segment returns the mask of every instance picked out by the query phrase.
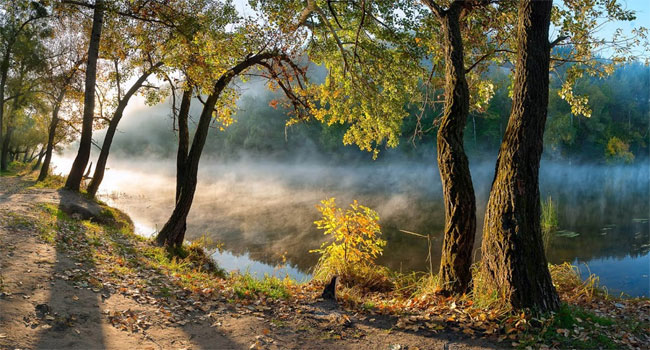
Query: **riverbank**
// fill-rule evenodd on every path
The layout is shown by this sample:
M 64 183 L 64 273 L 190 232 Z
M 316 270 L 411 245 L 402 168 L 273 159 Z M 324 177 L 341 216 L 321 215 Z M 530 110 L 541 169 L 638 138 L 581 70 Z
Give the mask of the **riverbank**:
M 0 348 L 181 348 L 204 349 L 226 348 L 311 349 L 323 348 L 378 349 L 489 349 L 514 347 L 525 348 L 645 348 L 650 344 L 650 302 L 646 299 L 618 299 L 607 296 L 594 285 L 594 280 L 583 283 L 568 265 L 552 267 L 555 283 L 565 304 L 559 313 L 548 315 L 517 314 L 478 302 L 468 296 L 457 299 L 441 297 L 426 293 L 363 293 L 353 288 L 339 289 L 339 303 L 330 303 L 319 298 L 323 285 L 270 278 L 259 280 L 247 275 L 227 275 L 209 263 L 198 244 L 185 247 L 181 254 L 185 258 L 177 258 L 134 233 L 129 218 L 114 209 L 99 205 L 100 219 L 85 220 L 78 214 L 68 215 L 62 209 L 73 199 L 64 191 L 35 185 L 30 174 L 10 174 L 0 178 L 0 306 Z M 58 182 L 52 179 L 45 187 L 57 187 Z

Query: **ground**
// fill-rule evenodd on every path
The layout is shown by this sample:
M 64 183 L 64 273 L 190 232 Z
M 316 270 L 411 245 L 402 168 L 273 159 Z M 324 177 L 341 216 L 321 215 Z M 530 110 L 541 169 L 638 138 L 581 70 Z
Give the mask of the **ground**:
M 62 190 L 34 188 L 34 183 L 17 176 L 0 176 L 0 349 L 314 349 L 502 349 L 506 344 L 439 327 L 413 332 L 395 326 L 404 319 L 391 316 L 344 310 L 337 303 L 323 301 L 315 296 L 305 298 L 299 302 L 280 299 L 233 299 L 233 292 L 214 292 L 212 287 L 191 291 L 178 283 L 180 277 L 173 277 L 157 268 L 119 269 L 121 262 L 102 257 L 101 252 L 111 252 L 126 241 L 118 236 L 111 241 L 105 241 L 103 236 L 89 243 L 80 239 L 75 229 L 82 226 L 73 222 L 63 221 L 55 223 L 55 239 L 49 239 L 43 228 L 32 223 L 43 219 L 38 211 L 85 200 Z M 89 257 L 89 246 L 95 256 Z M 85 223 L 91 230 L 96 226 Z M 144 247 L 147 242 L 136 242 Z

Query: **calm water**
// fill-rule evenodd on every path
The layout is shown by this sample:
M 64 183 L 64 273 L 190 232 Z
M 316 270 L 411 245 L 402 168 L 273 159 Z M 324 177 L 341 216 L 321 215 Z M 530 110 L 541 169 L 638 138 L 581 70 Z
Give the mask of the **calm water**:
M 439 176 L 434 162 L 375 163 L 358 166 L 326 166 L 311 162 L 277 163 L 246 161 L 223 163 L 204 161 L 201 165 L 197 193 L 188 222 L 188 240 L 205 235 L 214 242 L 223 243 L 225 250 L 214 255 L 219 264 L 229 270 L 248 270 L 255 273 L 288 274 L 298 279 L 305 279 L 318 257 L 308 251 L 317 248 L 325 238 L 312 224 L 319 217 L 315 205 L 322 199 L 336 196 L 339 206 L 346 205 L 353 199 L 376 210 L 380 216 L 384 237 L 388 242 L 380 262 L 394 269 L 405 271 L 424 271 L 428 268 L 426 241 L 403 233 L 399 229 L 434 235 L 434 262 L 439 261 L 444 219 Z M 580 266 L 582 274 L 595 273 L 612 294 L 624 293 L 634 296 L 650 296 L 649 174 L 648 164 L 632 167 L 592 166 L 544 163 L 540 172 L 542 198 L 551 197 L 558 208 L 559 231 L 548 246 L 548 257 L 551 263 L 570 262 Z M 139 234 L 150 235 L 163 225 L 173 209 L 174 189 L 174 163 L 112 160 L 101 190 L 101 198 L 126 211 L 135 220 Z M 479 258 L 480 236 L 484 209 L 493 175 L 494 164 L 473 164 L 472 171 L 478 203 L 478 225 L 475 258 Z M 71 160 L 59 156 L 54 162 L 61 171 L 68 171 Z M 284 258 L 288 261 L 285 267 L 277 267 Z

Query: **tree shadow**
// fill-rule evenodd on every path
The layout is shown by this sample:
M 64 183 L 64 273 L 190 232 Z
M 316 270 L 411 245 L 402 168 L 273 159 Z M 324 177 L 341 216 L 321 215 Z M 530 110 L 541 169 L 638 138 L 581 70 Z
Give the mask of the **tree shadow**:
M 37 315 L 51 327 L 40 332 L 37 349 L 67 348 L 102 349 L 106 348 L 105 337 L 102 327 L 102 317 L 100 306 L 101 289 L 99 284 L 92 284 L 87 281 L 92 281 L 91 275 L 95 268 L 93 253 L 90 247 L 92 243 L 87 236 L 88 228 L 81 222 L 64 214 L 59 211 L 55 211 L 56 219 L 51 228 L 55 230 L 54 242 L 56 249 L 56 258 L 52 273 L 54 277 L 51 286 L 50 300 L 39 311 L 37 305 Z M 62 195 L 57 207 L 67 205 L 72 195 Z
M 166 303 L 168 290 L 162 286 L 175 286 L 178 290 L 183 291 L 178 281 L 172 278 L 149 260 L 137 258 L 145 254 L 136 242 L 139 238 L 132 233 L 133 225 L 127 217 L 114 217 L 122 213 L 107 210 L 96 203 L 77 194 L 61 189 L 59 207 L 73 215 L 73 219 L 57 218 L 57 227 L 62 227 L 57 238 L 57 266 L 58 274 L 66 275 L 66 271 L 72 271 L 75 277 L 67 281 L 58 280 L 57 283 L 80 284 L 74 291 L 79 299 L 86 298 L 86 304 L 93 304 L 93 309 L 84 309 L 76 319 L 83 321 L 72 326 L 87 338 L 82 342 L 77 339 L 69 344 L 62 341 L 52 342 L 50 337 L 40 343 L 47 345 L 42 347 L 105 348 L 114 346 L 129 347 L 129 343 L 137 347 L 185 347 L 209 349 L 222 349 L 242 348 L 242 345 L 217 332 L 208 320 L 198 323 L 193 322 L 200 312 L 184 314 L 184 322 L 177 322 L 169 326 L 155 322 L 151 325 L 130 327 L 130 316 L 134 320 L 140 316 L 150 317 L 162 322 L 161 316 L 153 314 L 156 310 L 160 311 Z M 116 255 L 120 262 L 120 268 L 111 273 L 123 271 L 123 275 L 114 277 L 133 283 L 133 291 L 101 277 L 74 273 L 75 270 L 92 271 L 97 266 L 107 261 L 94 261 L 93 245 L 98 246 L 104 244 L 110 247 L 111 253 Z M 70 301 L 70 295 L 61 295 L 52 297 L 53 309 L 65 301 L 67 310 L 74 309 L 76 303 Z M 98 232 L 93 232 L 93 221 L 102 225 Z M 75 232 L 70 232 L 69 226 L 82 227 Z M 91 221 L 86 227 L 79 219 Z M 138 280 L 146 278 L 140 287 Z M 110 321 L 102 323 L 102 317 Z M 69 254 L 72 259 L 65 259 Z M 73 240 L 69 235 L 75 235 Z

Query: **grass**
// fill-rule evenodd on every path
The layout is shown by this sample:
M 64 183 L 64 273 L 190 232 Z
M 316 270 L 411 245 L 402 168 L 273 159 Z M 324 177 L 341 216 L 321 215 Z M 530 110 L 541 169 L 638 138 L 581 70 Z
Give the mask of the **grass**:
M 30 164 L 25 163 L 17 161 L 13 161 L 8 164 L 7 169 L 6 171 L 0 171 L 0 176 L 20 176 L 31 171 Z
M 65 184 L 66 179 L 64 176 L 56 174 L 49 174 L 43 181 L 37 182 L 31 187 L 34 188 L 44 188 L 57 189 L 62 188 Z
M 37 206 L 40 212 L 36 225 L 41 237 L 46 241 L 65 249 L 84 247 L 84 261 L 99 262 L 115 279 L 138 279 L 138 271 L 144 269 L 156 271 L 158 274 L 172 276 L 177 287 L 194 289 L 201 285 L 210 285 L 212 280 L 224 278 L 225 272 L 216 266 L 199 243 L 188 244 L 174 251 L 161 247 L 134 233 L 132 221 L 127 215 L 98 201 L 102 208 L 100 218 L 94 221 L 80 221 L 72 219 L 54 204 L 41 204 Z M 34 223 L 32 218 L 15 218 L 15 224 Z M 163 295 L 168 287 L 160 286 Z
M 542 235 L 545 252 L 549 249 L 555 233 L 558 227 L 558 219 L 557 208 L 553 201 L 551 196 L 548 196 L 545 202 L 543 199 L 541 202 L 541 215 L 540 222 L 542 230 Z
M 518 347 L 522 349 L 541 343 L 548 344 L 555 344 L 557 348 L 588 349 L 617 349 L 621 347 L 608 337 L 598 332 L 602 328 L 614 325 L 616 321 L 606 317 L 602 317 L 581 308 L 564 303 L 556 313 L 547 315 L 549 321 L 540 331 L 529 335 L 528 340 L 519 343 Z
M 248 272 L 244 274 L 232 274 L 231 279 L 233 283 L 233 289 L 236 295 L 241 298 L 258 299 L 262 296 L 265 296 L 272 299 L 286 299 L 290 297 L 290 294 L 287 285 L 291 283 L 289 279 L 284 279 L 282 280 L 276 277 L 265 275 L 263 279 L 260 279 Z
M 571 296 L 572 301 L 576 302 L 583 301 L 590 301 L 595 297 L 599 297 L 607 300 L 609 296 L 606 289 L 600 287 L 599 282 L 599 278 L 595 274 L 591 274 L 583 280 L 579 273 L 578 267 L 567 263 L 556 265 L 549 265 L 549 269 L 554 284 L 559 293 L 564 295 Z

